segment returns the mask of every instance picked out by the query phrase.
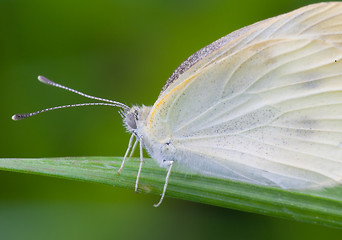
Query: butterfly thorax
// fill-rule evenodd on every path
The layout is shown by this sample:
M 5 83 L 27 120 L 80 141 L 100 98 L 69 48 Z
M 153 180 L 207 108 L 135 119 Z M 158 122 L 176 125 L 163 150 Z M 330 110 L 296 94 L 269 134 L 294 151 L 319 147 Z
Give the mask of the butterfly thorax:
M 139 141 L 142 141 L 144 147 L 152 158 L 153 158 L 162 166 L 165 161 L 169 161 L 175 150 L 169 138 L 157 139 L 153 135 L 152 137 L 152 132 L 149 128 L 150 124 L 148 124 L 148 118 L 150 114 L 152 107 L 142 106 L 133 106 L 123 115 L 123 119 L 124 125 L 128 131 L 132 133 L 136 136 Z M 167 130 L 164 133 L 166 134 Z

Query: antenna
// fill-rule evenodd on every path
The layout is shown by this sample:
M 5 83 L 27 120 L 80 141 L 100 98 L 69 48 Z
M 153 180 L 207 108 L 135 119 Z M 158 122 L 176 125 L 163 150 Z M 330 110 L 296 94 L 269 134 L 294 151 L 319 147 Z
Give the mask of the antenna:
M 43 83 L 66 90 L 77 94 L 87 98 L 101 101 L 106 102 L 112 103 L 116 105 L 118 107 L 124 108 L 125 110 L 129 110 L 130 108 L 124 104 L 116 101 L 106 99 L 93 96 L 85 94 L 81 92 L 70 88 L 59 84 L 54 82 L 43 76 L 38 76 L 38 80 Z
M 106 103 L 89 103 L 73 104 L 54 107 L 49 108 L 30 113 L 20 114 L 16 114 L 12 116 L 13 121 L 14 120 L 19 120 L 24 119 L 44 112 L 65 108 L 75 107 L 86 106 L 93 106 L 97 105 L 106 106 L 110 106 L 123 108 L 126 111 L 120 111 L 123 113 L 129 110 L 130 108 L 126 105 L 122 103 L 115 101 L 88 95 L 73 89 L 59 84 L 54 82 L 43 76 L 38 76 L 38 80 L 43 83 L 56 87 L 64 89 L 82 96 L 88 98 L 105 102 L 108 102 Z

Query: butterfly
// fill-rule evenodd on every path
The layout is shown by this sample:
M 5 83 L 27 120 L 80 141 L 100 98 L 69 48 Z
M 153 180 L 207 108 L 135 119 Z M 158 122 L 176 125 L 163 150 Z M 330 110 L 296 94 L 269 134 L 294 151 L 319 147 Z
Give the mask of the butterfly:
M 37 78 L 44 83 L 70 91 L 92 99 L 102 101 L 102 103 L 84 103 L 55 107 L 28 114 L 17 114 L 11 117 L 15 120 L 26 118 L 42 112 L 68 107 L 91 105 L 107 105 L 121 108 L 120 112 L 125 126 L 131 135 L 119 172 L 121 172 L 130 150 L 131 155 L 139 142 L 140 162 L 135 188 L 137 190 L 143 163 L 143 148 L 163 167 L 168 168 L 163 190 L 160 200 L 155 206 L 159 206 L 164 198 L 173 165 L 178 164 L 201 174 L 259 185 L 279 187 L 285 189 L 303 189 L 334 185 L 342 183 L 342 3 L 331 2 L 310 5 L 282 15 L 264 20 L 243 28 L 223 37 L 195 53 L 187 59 L 177 68 L 166 82 L 153 106 L 137 106 L 129 107 L 119 102 L 92 96 L 61 85 L 41 76 Z

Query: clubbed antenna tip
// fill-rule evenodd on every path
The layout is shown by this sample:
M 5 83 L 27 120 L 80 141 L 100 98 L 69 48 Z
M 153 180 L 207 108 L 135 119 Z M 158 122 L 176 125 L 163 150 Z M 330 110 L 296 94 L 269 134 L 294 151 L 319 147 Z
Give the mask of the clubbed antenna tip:
M 53 82 L 45 77 L 40 75 L 39 74 L 38 79 L 39 81 L 46 84 L 53 85 Z
M 23 119 L 28 117 L 28 114 L 15 114 L 12 116 L 12 120 L 16 120 L 15 121 Z

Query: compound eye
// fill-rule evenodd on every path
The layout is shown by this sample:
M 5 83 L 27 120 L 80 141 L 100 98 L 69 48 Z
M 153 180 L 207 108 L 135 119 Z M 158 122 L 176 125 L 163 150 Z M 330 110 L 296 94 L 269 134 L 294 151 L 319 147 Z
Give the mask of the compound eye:
M 132 113 L 128 113 L 126 117 L 126 124 L 132 129 L 137 129 L 136 119 L 135 114 Z

